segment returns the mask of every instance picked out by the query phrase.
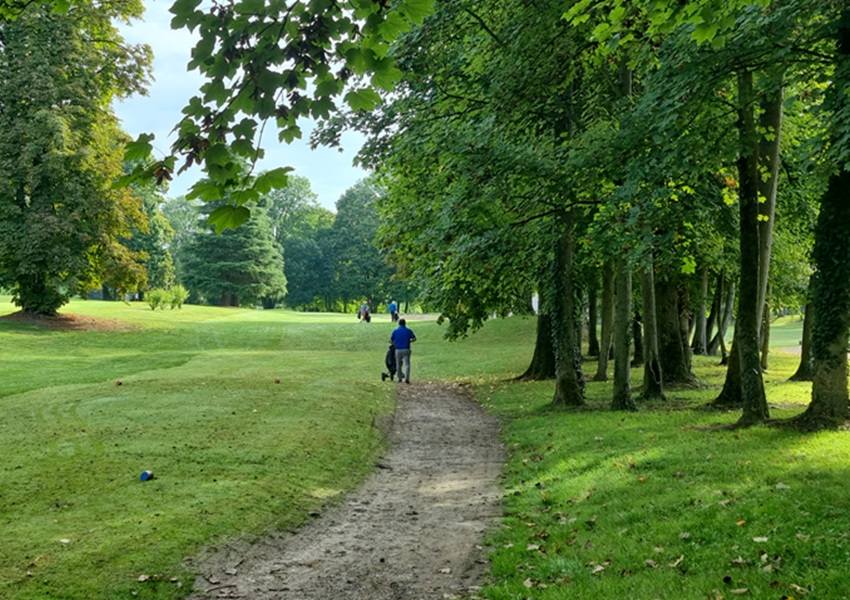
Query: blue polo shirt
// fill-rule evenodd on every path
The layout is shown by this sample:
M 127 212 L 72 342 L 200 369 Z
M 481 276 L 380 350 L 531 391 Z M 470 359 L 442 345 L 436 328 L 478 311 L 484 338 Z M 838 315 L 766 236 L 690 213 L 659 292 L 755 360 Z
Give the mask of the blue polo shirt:
M 400 326 L 394 330 L 391 335 L 390 340 L 394 345 L 396 349 L 403 350 L 410 349 L 411 342 L 415 337 L 413 331 L 405 326 Z

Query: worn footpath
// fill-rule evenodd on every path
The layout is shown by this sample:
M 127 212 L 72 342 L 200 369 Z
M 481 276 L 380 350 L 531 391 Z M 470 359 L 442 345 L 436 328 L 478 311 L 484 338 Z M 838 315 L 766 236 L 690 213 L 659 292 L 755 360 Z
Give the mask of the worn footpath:
M 253 600 L 425 600 L 473 596 L 487 575 L 486 552 L 481 543 L 486 530 L 496 525 L 501 512 L 499 488 L 496 481 L 503 463 L 503 450 L 498 440 L 498 420 L 484 412 L 461 386 L 414 382 L 410 385 L 399 384 L 399 405 L 393 419 L 389 446 L 374 473 L 338 505 L 295 532 L 279 534 L 252 544 L 235 544 L 210 554 L 194 566 L 199 574 L 191 600 L 206 598 L 243 598 Z

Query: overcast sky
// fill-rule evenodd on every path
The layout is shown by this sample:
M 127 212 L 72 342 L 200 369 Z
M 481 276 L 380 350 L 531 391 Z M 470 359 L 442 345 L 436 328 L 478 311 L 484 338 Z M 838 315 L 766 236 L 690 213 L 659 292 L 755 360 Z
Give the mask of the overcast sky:
M 170 131 L 181 118 L 181 111 L 188 99 L 197 94 L 203 79 L 196 73 L 186 71 L 194 38 L 186 30 L 174 31 L 170 29 L 171 16 L 168 10 L 173 0 L 144 0 L 147 8 L 144 19 L 123 30 L 125 38 L 130 43 L 148 43 L 154 51 L 154 81 L 149 88 L 148 96 L 137 96 L 116 104 L 115 111 L 127 132 L 134 138 L 141 133 L 155 133 L 154 147 L 163 154 L 167 153 L 174 138 Z M 352 185 L 367 175 L 366 171 L 352 166 L 352 160 L 363 141 L 359 134 L 346 134 L 343 138 L 344 153 L 330 147 L 311 151 L 307 143 L 309 132 L 305 126 L 303 138 L 290 145 L 278 144 L 276 134 L 272 135 L 267 131 L 265 143 L 266 156 L 259 166 L 267 169 L 283 166 L 293 167 L 296 174 L 308 178 L 322 205 L 334 211 L 336 201 Z M 184 194 L 191 185 L 201 177 L 201 171 L 194 169 L 174 179 L 167 195 L 172 197 Z

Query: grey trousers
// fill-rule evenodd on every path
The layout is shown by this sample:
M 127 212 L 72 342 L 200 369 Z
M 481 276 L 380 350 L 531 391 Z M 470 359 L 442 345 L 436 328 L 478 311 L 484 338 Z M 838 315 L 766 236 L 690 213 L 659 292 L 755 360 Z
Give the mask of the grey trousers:
M 410 363 L 411 349 L 395 349 L 397 375 L 399 381 L 405 380 L 409 381 L 410 377 Z

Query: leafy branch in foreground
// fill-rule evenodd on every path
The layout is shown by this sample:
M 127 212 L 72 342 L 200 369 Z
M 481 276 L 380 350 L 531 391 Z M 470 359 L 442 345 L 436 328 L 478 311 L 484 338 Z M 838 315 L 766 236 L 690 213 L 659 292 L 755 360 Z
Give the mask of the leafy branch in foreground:
M 401 76 L 390 53 L 390 44 L 431 12 L 431 0 L 401 0 L 390 7 L 383 0 L 314 0 L 310 2 L 265 3 L 259 0 L 244 0 L 232 3 L 215 1 L 202 7 L 200 0 L 177 0 L 171 8 L 173 29 L 185 28 L 200 35 L 188 66 L 207 79 L 197 95 L 187 102 L 182 120 L 176 125 L 177 138 L 168 157 L 144 163 L 121 183 L 144 179 L 166 180 L 196 164 L 202 166 L 207 177 L 193 186 L 186 197 L 208 201 L 229 197 L 231 204 L 212 214 L 217 230 L 236 227 L 248 218 L 247 202 L 256 202 L 264 193 L 286 186 L 288 168 L 283 167 L 254 176 L 255 163 L 263 156 L 263 137 L 267 124 L 275 125 L 278 141 L 289 143 L 302 137 L 302 119 L 328 120 L 344 104 L 356 111 L 373 109 L 381 99 L 376 90 L 390 91 Z M 127 161 L 151 155 L 153 135 L 143 134 L 127 148 Z

